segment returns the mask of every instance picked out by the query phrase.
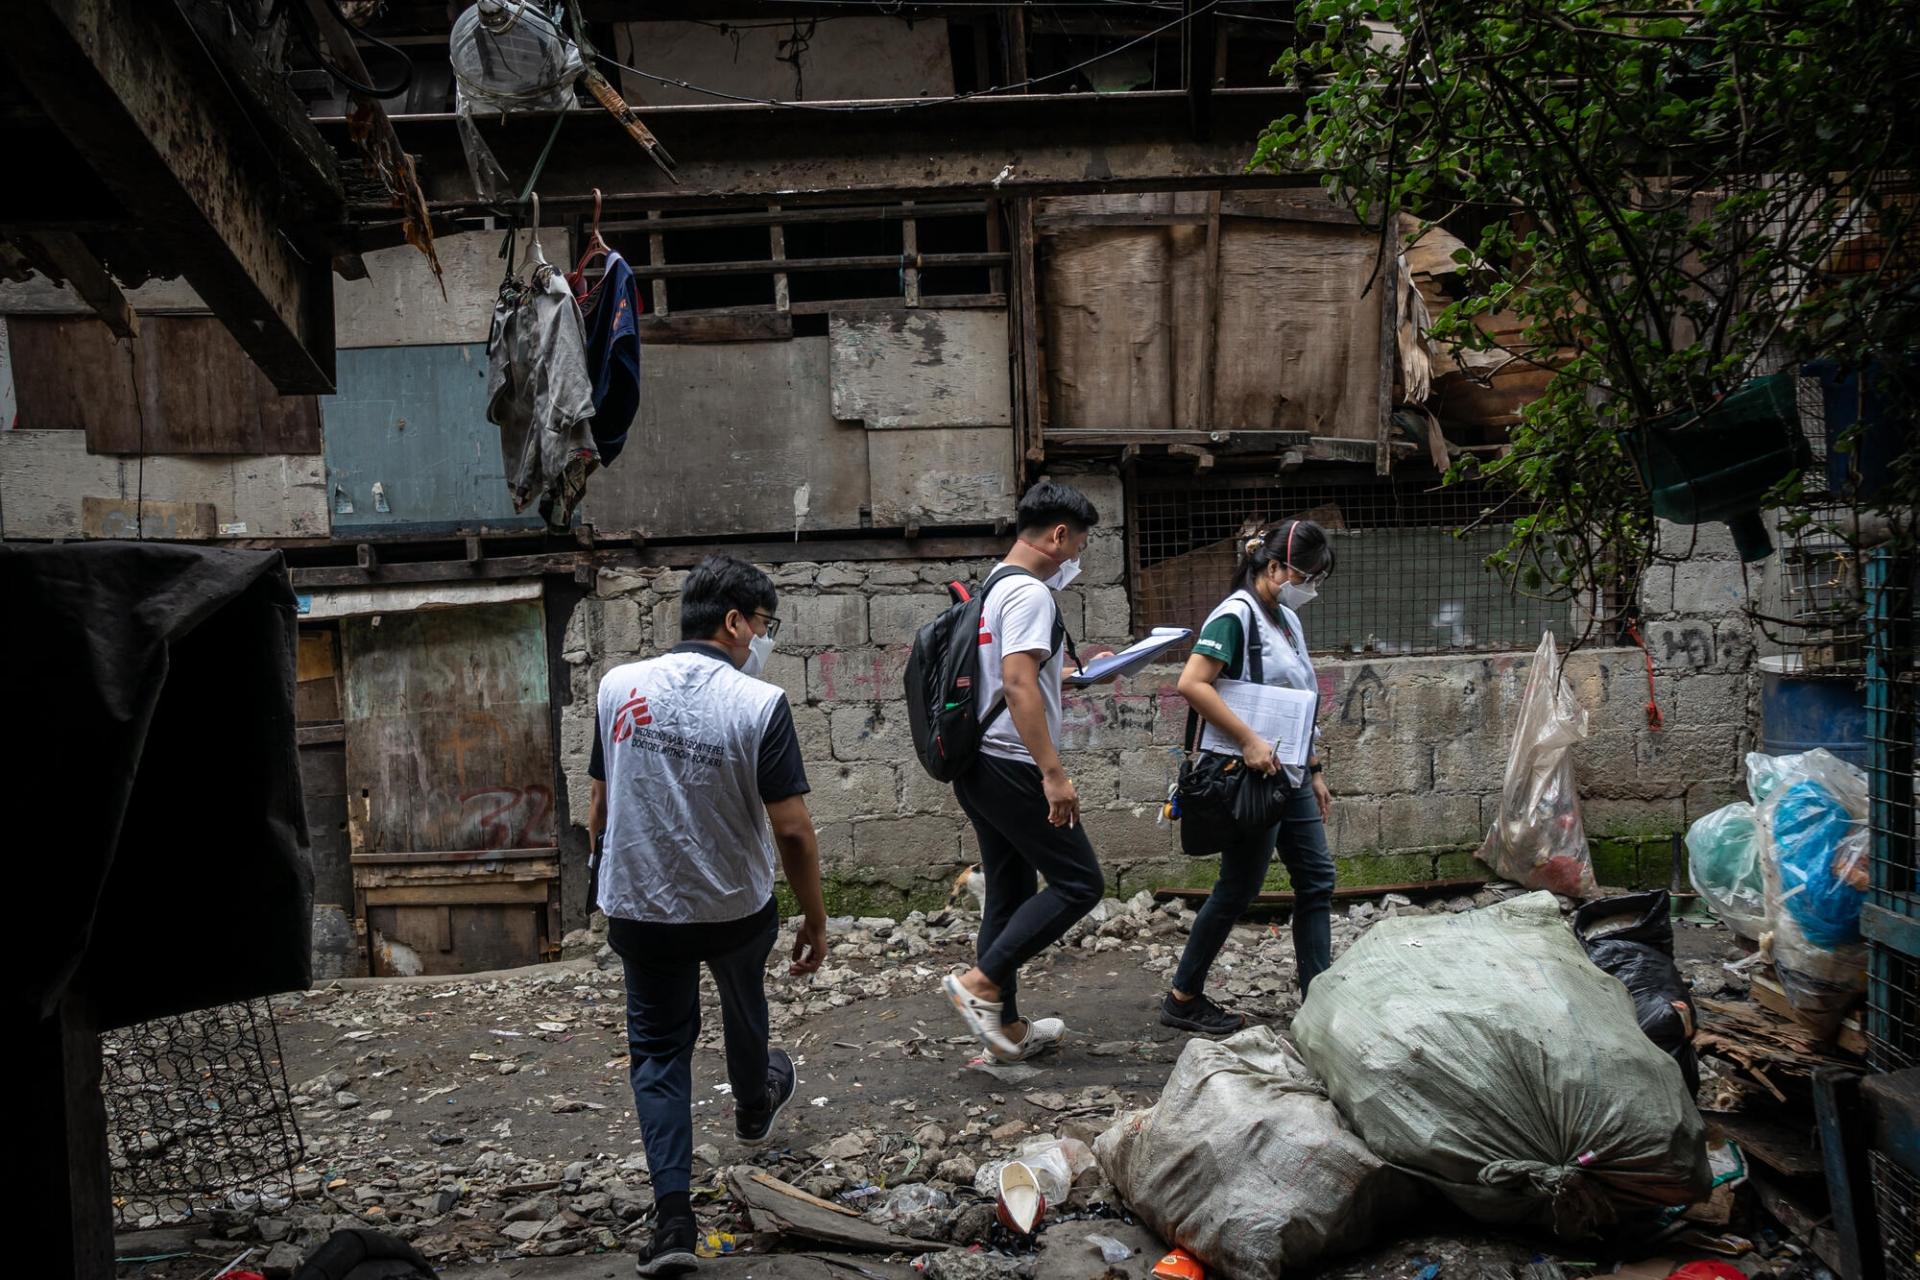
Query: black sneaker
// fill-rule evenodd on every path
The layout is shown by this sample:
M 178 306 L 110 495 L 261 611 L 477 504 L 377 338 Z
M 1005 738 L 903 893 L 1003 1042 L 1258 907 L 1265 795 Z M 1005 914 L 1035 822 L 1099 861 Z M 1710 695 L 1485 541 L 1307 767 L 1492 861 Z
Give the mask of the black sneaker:
M 1244 1015 L 1223 1009 L 1203 994 L 1182 1002 L 1170 993 L 1163 998 L 1159 1019 L 1162 1024 L 1206 1035 L 1225 1035 L 1239 1030 L 1247 1024 Z
M 666 1277 L 687 1274 L 697 1269 L 698 1259 L 695 1250 L 697 1226 L 692 1217 L 657 1222 L 649 1245 L 639 1255 L 636 1261 L 637 1274 L 646 1277 Z
M 776 1120 L 795 1094 L 797 1083 L 795 1070 L 788 1053 L 774 1048 L 769 1053 L 769 1064 L 767 1080 L 767 1101 L 763 1108 L 751 1109 L 736 1105 L 736 1135 L 744 1145 L 761 1146 L 771 1138 Z

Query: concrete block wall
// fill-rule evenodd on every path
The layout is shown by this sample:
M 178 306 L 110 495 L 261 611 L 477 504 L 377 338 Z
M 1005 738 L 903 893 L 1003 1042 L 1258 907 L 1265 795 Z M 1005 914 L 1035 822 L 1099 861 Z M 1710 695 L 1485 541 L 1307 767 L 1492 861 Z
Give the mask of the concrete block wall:
M 943 900 L 957 872 L 977 858 L 975 839 L 949 788 L 926 777 L 912 754 L 900 679 L 912 633 L 945 606 L 945 582 L 982 578 L 992 562 L 893 562 L 770 565 L 781 599 L 782 637 L 766 676 L 788 691 L 805 754 L 824 865 L 840 910 L 879 910 Z M 1325 755 L 1336 804 L 1330 834 L 1343 883 L 1390 883 L 1471 874 L 1471 854 L 1496 816 L 1508 737 L 1531 664 L 1530 653 L 1319 661 Z M 1571 655 L 1567 673 L 1591 717 L 1590 736 L 1576 754 L 1587 826 L 1602 884 L 1666 883 L 1670 834 L 1738 794 L 1742 755 L 1750 748 L 1748 675 L 1753 647 L 1722 614 L 1704 611 L 1655 620 L 1649 636 L 1665 729 L 1648 730 L 1646 661 L 1638 649 L 1587 649 Z M 1085 825 L 1107 872 L 1109 891 L 1124 895 L 1158 885 L 1211 883 L 1212 864 L 1180 856 L 1175 829 L 1156 824 L 1157 807 L 1178 768 L 1187 706 L 1176 690 L 1177 666 L 1164 666 L 1091 693 L 1068 693 L 1064 718 L 1066 758 L 1082 798 Z M 681 571 L 605 572 L 570 620 L 564 645 L 573 700 L 563 713 L 562 747 L 574 815 L 585 815 L 595 688 L 606 669 L 676 644 Z M 1060 599 L 1069 625 L 1084 643 L 1126 639 L 1128 620 L 1120 531 L 1103 526 L 1077 584 Z M 1092 493 L 1103 514 L 1123 511 L 1115 481 Z

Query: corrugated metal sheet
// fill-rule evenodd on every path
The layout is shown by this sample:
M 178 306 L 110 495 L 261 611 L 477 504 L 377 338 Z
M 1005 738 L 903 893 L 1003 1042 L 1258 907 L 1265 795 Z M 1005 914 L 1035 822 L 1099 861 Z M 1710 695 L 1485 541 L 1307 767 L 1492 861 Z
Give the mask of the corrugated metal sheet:
M 538 513 L 514 514 L 502 462 L 499 431 L 485 416 L 486 353 L 482 343 L 339 350 L 336 395 L 321 399 L 333 531 L 341 535 L 369 532 L 477 532 L 482 528 L 538 528 Z

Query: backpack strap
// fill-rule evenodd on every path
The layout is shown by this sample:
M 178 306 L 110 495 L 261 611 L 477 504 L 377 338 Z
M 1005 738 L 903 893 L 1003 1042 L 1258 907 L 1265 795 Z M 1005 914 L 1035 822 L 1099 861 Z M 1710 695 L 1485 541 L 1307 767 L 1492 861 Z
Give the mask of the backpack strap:
M 1048 662 L 1060 651 L 1063 642 L 1078 669 L 1080 662 L 1072 638 L 1065 625 L 1056 600 L 1054 606 L 1054 622 L 1048 655 Z M 1009 565 L 995 571 L 981 586 L 976 598 L 980 601 L 983 617 L 988 591 L 1003 578 L 1017 575 L 1037 579 L 1036 575 L 1020 567 Z M 1006 708 L 1004 685 L 1002 691 L 979 722 L 979 730 L 983 736 L 988 728 Z

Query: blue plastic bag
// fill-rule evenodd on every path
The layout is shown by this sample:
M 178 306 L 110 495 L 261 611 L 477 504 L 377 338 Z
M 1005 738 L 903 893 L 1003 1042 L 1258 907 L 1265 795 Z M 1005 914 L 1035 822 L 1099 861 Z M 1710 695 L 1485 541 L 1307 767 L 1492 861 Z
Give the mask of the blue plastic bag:
M 1783 903 L 1809 942 L 1830 950 L 1862 941 L 1859 924 L 1864 888 L 1854 844 L 1847 839 L 1856 824 L 1845 805 L 1817 780 L 1803 779 L 1792 783 L 1781 795 L 1773 815 L 1773 833 L 1778 854 Z

